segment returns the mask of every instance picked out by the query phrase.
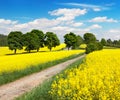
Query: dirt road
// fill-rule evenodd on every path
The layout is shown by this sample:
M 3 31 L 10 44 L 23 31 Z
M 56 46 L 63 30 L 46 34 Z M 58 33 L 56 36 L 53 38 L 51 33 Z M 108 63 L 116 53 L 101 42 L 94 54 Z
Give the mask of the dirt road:
M 33 75 L 26 76 L 13 82 L 6 84 L 2 86 L 0 86 L 0 100 L 12 100 L 16 97 L 20 96 L 20 95 L 24 94 L 24 93 L 29 91 L 40 84 L 42 84 L 42 82 L 50 78 L 64 69 L 69 65 L 78 60 L 79 59 L 83 58 L 85 55 L 78 57 L 71 60 L 69 60 L 65 62 L 54 66 L 46 69 L 40 72 L 32 74 Z

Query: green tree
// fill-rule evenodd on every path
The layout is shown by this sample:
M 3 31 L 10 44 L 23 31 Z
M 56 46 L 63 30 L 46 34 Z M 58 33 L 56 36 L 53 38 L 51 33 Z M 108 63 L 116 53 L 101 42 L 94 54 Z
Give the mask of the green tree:
M 7 46 L 8 45 L 7 42 L 7 36 L 2 34 L 0 34 L 0 46 Z
M 64 38 L 64 44 L 65 42 L 67 49 L 68 47 L 68 51 L 70 48 L 75 48 L 76 46 L 77 41 L 77 37 L 74 33 L 70 32 L 70 33 L 65 35 Z
M 33 30 L 30 32 L 37 35 L 39 39 L 38 38 L 38 43 L 39 45 L 37 49 L 37 53 L 39 50 L 39 48 L 44 47 L 44 33 L 42 31 L 34 29 L 35 30 Z
M 52 32 L 47 32 L 45 35 L 45 41 L 44 39 L 45 43 L 45 44 L 48 48 L 48 50 L 49 48 L 51 52 L 52 48 L 52 47 L 56 47 L 56 46 L 60 45 L 60 41 L 57 36 L 57 35 Z
M 103 49 L 103 45 L 99 42 L 93 42 L 95 43 L 90 42 L 92 43 L 87 44 L 86 50 L 86 54 L 90 54 L 89 53 L 94 51 L 101 50 Z
M 83 42 L 83 38 L 82 37 L 78 35 L 77 37 L 76 35 L 76 40 L 77 40 L 75 44 L 74 44 L 72 48 L 74 49 L 79 48 L 79 47 Z
M 103 37 L 101 40 L 101 43 L 104 47 L 106 45 L 106 41 Z
M 107 40 L 107 45 L 110 46 L 112 46 L 112 40 L 110 39 Z
M 13 31 L 15 32 L 10 32 L 7 39 L 8 43 L 8 46 L 10 50 L 14 50 L 14 53 L 15 55 L 18 48 L 20 50 L 23 49 L 22 36 L 22 32 L 18 31 Z
M 102 50 L 103 48 L 103 44 L 100 42 L 96 42 L 97 48 L 97 50 Z
M 22 36 L 24 36 L 24 40 L 23 38 L 24 42 L 25 47 L 26 45 L 26 49 L 25 50 L 29 52 L 30 54 L 31 50 L 37 50 L 39 47 L 39 42 L 38 44 L 39 37 L 37 35 L 30 32 L 28 32 Z
M 84 36 L 84 40 L 86 44 L 92 43 L 96 42 L 96 38 L 94 34 L 90 33 L 85 33 Z

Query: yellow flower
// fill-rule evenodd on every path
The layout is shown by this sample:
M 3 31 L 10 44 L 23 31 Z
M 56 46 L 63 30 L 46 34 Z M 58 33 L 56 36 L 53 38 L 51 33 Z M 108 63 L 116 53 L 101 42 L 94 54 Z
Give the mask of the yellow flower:
M 83 63 L 78 68 L 74 68 L 67 70 L 66 70 L 64 74 L 59 76 L 56 83 L 57 83 L 56 87 L 51 89 L 51 91 L 54 93 L 51 95 L 60 97 L 58 98 L 63 98 L 68 99 L 68 98 L 72 100 L 91 100 L 95 99 L 106 100 L 120 100 L 120 60 L 120 49 L 107 50 L 106 48 L 106 50 L 98 51 L 91 53 L 86 56 L 86 58 Z M 61 86 L 62 93 L 61 96 L 58 94 L 57 94 L 56 90 L 59 91 L 59 88 L 57 88 Z M 66 78 L 65 79 L 61 76 L 66 76 Z

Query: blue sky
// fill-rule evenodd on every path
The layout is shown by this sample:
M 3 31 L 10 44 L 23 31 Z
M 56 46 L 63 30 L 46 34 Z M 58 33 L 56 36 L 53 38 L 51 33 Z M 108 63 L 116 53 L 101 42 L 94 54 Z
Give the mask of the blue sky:
M 115 39 L 120 39 L 120 4 L 119 6 L 120 2 L 119 0 L 0 0 L 0 34 L 9 34 L 10 31 L 21 31 L 25 33 L 32 30 L 33 29 L 37 29 L 45 31 L 43 32 L 51 31 L 57 34 L 62 41 L 63 37 L 66 33 L 73 32 L 79 35 L 83 36 L 84 33 L 89 32 L 94 33 L 98 39 L 101 39 L 102 37 L 107 39 L 110 38 L 114 40 Z

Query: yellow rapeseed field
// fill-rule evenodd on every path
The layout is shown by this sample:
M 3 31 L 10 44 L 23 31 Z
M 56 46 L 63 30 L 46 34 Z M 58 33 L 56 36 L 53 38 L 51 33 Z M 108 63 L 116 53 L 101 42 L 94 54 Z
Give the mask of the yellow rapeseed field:
M 8 55 L 0 56 L 0 73 L 3 72 L 12 72 L 12 71 L 24 69 L 33 65 L 37 65 L 43 63 L 44 63 L 55 60 L 61 59 L 69 56 L 72 55 L 84 52 L 83 50 L 71 50 L 69 51 L 62 51 L 46 52 L 30 53 L 22 54 L 12 55 Z
M 48 92 L 55 98 L 61 100 L 120 100 L 120 49 L 111 49 L 113 50 L 108 49 L 110 50 L 106 50 L 98 51 L 94 52 L 87 55 L 86 58 L 82 64 L 77 68 L 73 68 L 65 71 L 65 73 L 60 75 L 56 77 L 58 79 L 54 81 L 51 86 L 53 88 Z
M 15 52 L 13 51 L 8 49 L 10 48 L 6 47 L 0 47 L 0 56 L 3 56 L 7 54 L 13 54 Z M 60 50 L 61 49 L 66 47 L 67 46 L 63 43 L 58 46 L 52 48 L 52 51 Z M 51 51 L 46 47 L 42 47 L 44 48 L 40 48 L 40 51 Z M 27 52 L 23 49 L 25 49 L 25 47 L 21 50 L 17 50 L 17 53 L 22 53 Z M 36 51 L 35 49 L 34 51 Z

